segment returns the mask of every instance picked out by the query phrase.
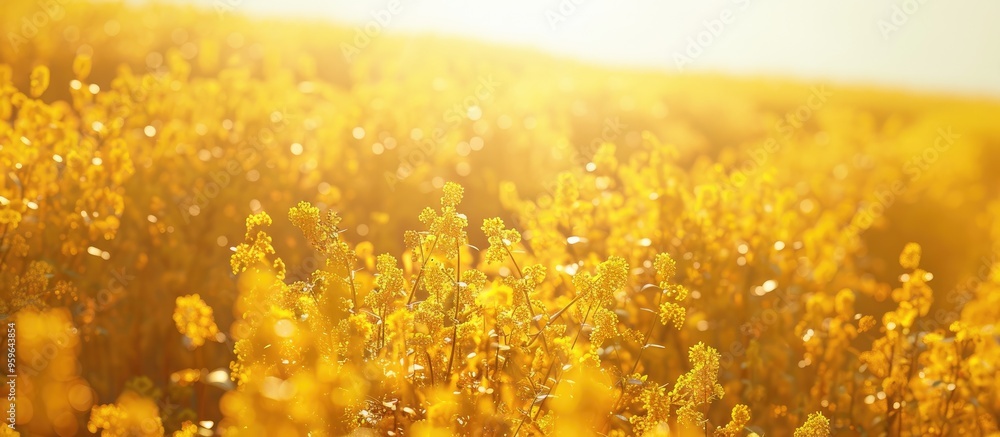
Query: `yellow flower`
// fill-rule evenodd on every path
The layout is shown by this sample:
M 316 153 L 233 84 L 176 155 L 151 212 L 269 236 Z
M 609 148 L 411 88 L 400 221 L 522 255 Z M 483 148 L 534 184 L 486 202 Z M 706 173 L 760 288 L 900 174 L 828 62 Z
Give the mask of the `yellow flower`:
M 83 80 L 87 78 L 90 73 L 92 64 L 91 57 L 92 56 L 88 55 L 78 54 L 74 60 L 73 65 L 73 70 L 74 74 L 78 80 Z
M 676 273 L 676 261 L 667 253 L 660 253 L 656 255 L 654 263 L 653 264 L 658 276 L 663 283 L 671 281 Z M 665 288 L 662 284 L 660 288 Z
M 47 66 L 41 65 L 34 68 L 31 73 L 30 80 L 30 92 L 33 97 L 39 97 L 45 92 L 49 85 L 50 77 L 50 72 Z
M 521 241 L 521 235 L 516 230 L 510 229 L 505 229 L 503 221 L 499 218 L 485 219 L 483 224 L 482 229 L 489 242 L 489 246 L 486 251 L 485 256 L 487 263 L 493 263 L 502 262 L 508 254 L 511 248 Z
M 910 242 L 906 245 L 900 255 L 899 262 L 902 267 L 906 269 L 916 269 L 919 265 L 921 254 L 921 248 L 919 244 Z
M 819 412 L 809 414 L 809 415 L 805 423 L 794 431 L 794 437 L 828 437 L 830 434 L 830 427 L 829 420 Z
M 858 332 L 865 332 L 875 327 L 877 323 L 877 321 L 873 316 L 869 315 L 865 315 L 859 320 L 858 325 Z
M 111 1 L 70 5 L 36 37 L 16 40 L 11 65 L 0 65 L 0 320 L 16 324 L 19 356 L 18 405 L 24 429 L 47 435 L 193 436 L 210 429 L 215 435 L 419 435 L 743 435 L 751 416 L 768 435 L 791 435 L 800 410 L 836 413 L 838 430 L 955 435 L 997 430 L 996 321 L 1000 316 L 1000 273 L 989 245 L 1000 239 L 990 139 L 1000 137 L 990 120 L 1000 103 L 876 93 L 804 106 L 807 86 L 774 82 L 765 97 L 740 81 L 693 77 L 677 81 L 603 67 L 567 68 L 567 62 L 521 51 L 495 57 L 479 45 L 386 36 L 369 48 L 358 48 L 351 28 L 250 18 L 215 20 L 231 8 L 118 7 Z M 899 255 L 902 276 L 877 256 L 890 242 L 908 238 L 912 213 L 884 214 L 885 185 L 915 170 L 922 175 L 905 180 L 927 246 L 963 249 L 925 258 L 920 245 L 906 244 Z M 191 348 L 232 337 L 231 352 L 221 345 L 160 355 L 167 378 L 136 375 L 167 314 Z M 946 136 L 930 141 L 928 127 L 951 124 L 969 134 L 930 171 L 922 172 Z M 4 2 L 5 24 L 36 16 L 53 2 Z M 817 412 L 797 434 L 827 435 L 832 424 Z M 943 204 L 983 236 L 971 239 L 938 209 Z M 697 343 L 679 363 L 672 349 L 711 339 L 721 350 Z M 726 390 L 741 394 L 729 416 L 719 401 Z M 629 125 L 601 117 L 606 101 Z M 932 290 L 930 283 L 950 288 L 963 272 L 975 275 L 952 290 Z M 441 187 L 430 208 L 419 202 L 435 186 Z M 467 235 L 468 220 L 482 220 L 481 234 Z M 500 95 L 489 90 L 494 76 L 508 83 Z M 348 60 L 315 56 L 342 48 Z M 894 144 L 873 154 L 871 142 Z M 167 295 L 175 307 L 154 305 Z M 177 298 L 176 290 L 203 290 Z
M 16 229 L 19 223 L 22 219 L 21 213 L 12 209 L 8 208 L 0 209 L 0 224 L 8 225 L 11 230 Z
M 731 414 L 731 420 L 725 427 L 716 429 L 716 435 L 729 437 L 733 437 L 742 435 L 743 429 L 749 421 L 751 416 L 749 407 L 742 404 L 738 404 L 733 407 Z
M 605 308 L 600 308 L 595 311 L 593 318 L 594 324 L 590 334 L 590 341 L 594 347 L 600 348 L 606 340 L 613 338 L 618 335 L 618 325 L 619 319 L 615 313 Z
M 939 333 L 933 332 L 932 333 L 928 333 L 923 336 L 923 342 L 928 345 L 931 345 L 935 343 L 939 342 L 943 339 L 943 335 Z
M 672 325 L 679 330 L 682 328 L 686 318 L 686 309 L 683 307 L 673 302 L 663 302 L 660 306 L 659 315 L 661 323 L 665 325 Z
M 179 332 L 191 340 L 192 346 L 196 347 L 203 345 L 206 339 L 214 340 L 219 332 L 214 320 L 213 311 L 201 298 L 198 294 L 177 297 L 173 319 Z
M 0 427 L 0 437 L 19 437 L 21 433 L 3 423 Z
M 706 419 L 703 414 L 706 404 L 710 404 L 713 400 L 720 399 L 724 394 L 724 389 L 717 381 L 719 366 L 720 355 L 717 350 L 700 342 L 689 349 L 689 361 L 692 367 L 690 371 L 680 376 L 670 394 L 671 398 L 679 401 L 681 406 L 678 411 L 678 415 L 682 423 L 693 426 L 701 426 Z
M 442 207 L 457 207 L 461 203 L 464 191 L 462 186 L 453 182 L 447 182 L 444 186 L 441 201 Z
M 179 430 L 174 432 L 171 437 L 198 437 L 198 426 L 191 422 L 184 422 Z

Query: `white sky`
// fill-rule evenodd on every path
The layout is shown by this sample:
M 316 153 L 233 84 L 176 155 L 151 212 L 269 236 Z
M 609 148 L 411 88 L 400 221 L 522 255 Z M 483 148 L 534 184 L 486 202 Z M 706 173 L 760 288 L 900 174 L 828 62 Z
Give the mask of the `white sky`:
M 483 39 L 539 47 L 548 51 L 614 64 L 651 66 L 676 71 L 675 53 L 684 54 L 688 41 L 707 29 L 702 22 L 721 18 L 725 12 L 730 18 L 710 41 L 703 35 L 702 53 L 692 58 L 685 71 L 719 71 L 744 75 L 764 74 L 852 83 L 885 85 L 900 88 L 1000 97 L 1000 0 L 523 0 L 400 0 L 400 9 L 385 27 L 389 31 L 451 33 Z M 249 14 L 305 16 L 352 23 L 360 28 L 373 21 L 373 12 L 387 8 L 389 0 L 172 0 L 206 5 L 227 2 Z M 879 26 L 880 19 L 892 24 L 893 7 L 908 5 L 911 12 L 895 17 L 902 25 L 885 37 Z M 567 14 L 553 27 L 549 18 L 562 5 Z

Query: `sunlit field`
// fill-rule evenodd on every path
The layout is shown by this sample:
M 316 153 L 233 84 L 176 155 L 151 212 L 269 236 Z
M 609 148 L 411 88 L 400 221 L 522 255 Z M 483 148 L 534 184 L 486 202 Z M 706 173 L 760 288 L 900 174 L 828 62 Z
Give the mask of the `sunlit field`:
M 0 15 L 0 307 L 5 342 L 0 436 L 303 436 L 384 435 L 925 436 L 1000 435 L 1000 172 L 1000 101 L 776 79 L 666 73 L 589 64 L 535 51 L 441 36 L 381 34 L 359 40 L 356 28 L 303 20 L 250 18 L 221 2 L 214 8 L 7 0 Z

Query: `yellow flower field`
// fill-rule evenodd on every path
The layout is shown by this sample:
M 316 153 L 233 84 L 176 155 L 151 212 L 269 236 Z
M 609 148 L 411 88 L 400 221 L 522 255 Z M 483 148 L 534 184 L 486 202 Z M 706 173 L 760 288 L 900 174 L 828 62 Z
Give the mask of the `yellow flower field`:
M 863 436 L 1000 435 L 1000 172 L 1000 102 L 828 84 L 619 69 L 597 66 L 531 51 L 443 37 L 382 35 L 356 47 L 353 29 L 320 23 L 246 17 L 228 7 L 130 6 L 121 3 L 12 0 L 0 15 L 0 304 L 5 342 L 3 418 L 0 436 L 102 436 L 579 435 Z

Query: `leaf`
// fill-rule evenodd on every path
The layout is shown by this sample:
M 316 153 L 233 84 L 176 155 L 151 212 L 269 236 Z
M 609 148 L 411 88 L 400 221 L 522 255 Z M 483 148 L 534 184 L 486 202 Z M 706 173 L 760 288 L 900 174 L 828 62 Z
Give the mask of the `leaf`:
M 555 398 L 555 395 L 549 394 L 542 394 L 544 395 L 539 395 L 535 397 L 533 403 L 538 403 L 542 402 L 547 398 L 551 397 Z
M 639 293 L 645 292 L 646 291 L 650 289 L 655 289 L 662 290 L 658 285 L 652 284 L 645 284 L 640 288 Z

